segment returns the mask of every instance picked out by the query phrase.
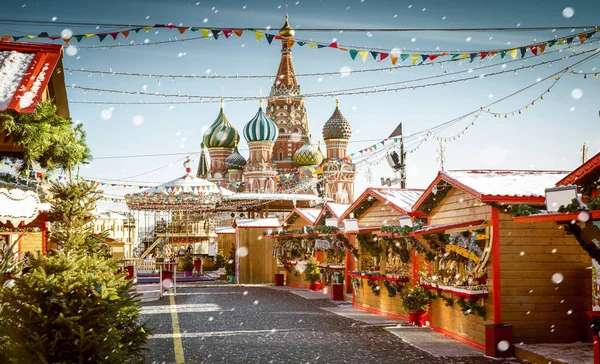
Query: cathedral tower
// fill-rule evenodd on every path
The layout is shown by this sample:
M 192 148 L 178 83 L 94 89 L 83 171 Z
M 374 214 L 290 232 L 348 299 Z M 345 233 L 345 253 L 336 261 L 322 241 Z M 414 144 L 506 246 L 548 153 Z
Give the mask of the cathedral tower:
M 208 150 L 210 158 L 210 170 L 207 177 L 210 182 L 220 183 L 228 181 L 228 169 L 225 161 L 232 153 L 240 138 L 239 134 L 228 120 L 224 112 L 224 107 L 222 100 L 219 114 L 213 124 L 208 128 L 203 137 L 203 143 Z
M 279 173 L 288 173 L 296 167 L 293 158 L 297 150 L 303 147 L 306 137 L 309 133 L 307 116 L 303 98 L 296 78 L 291 55 L 292 50 L 294 31 L 289 24 L 287 14 L 286 21 L 279 34 L 282 38 L 281 59 L 277 75 L 271 88 L 267 102 L 266 115 L 277 124 L 278 136 L 273 149 L 273 158 L 275 166 Z
M 347 158 L 347 146 L 352 133 L 350 124 L 344 117 L 339 109 L 339 101 L 336 99 L 336 107 L 332 115 L 323 127 L 323 135 L 326 145 L 327 160 L 323 167 L 323 175 L 326 197 L 333 199 L 335 203 L 348 204 L 353 202 L 354 198 L 354 183 L 356 170 L 354 164 Z

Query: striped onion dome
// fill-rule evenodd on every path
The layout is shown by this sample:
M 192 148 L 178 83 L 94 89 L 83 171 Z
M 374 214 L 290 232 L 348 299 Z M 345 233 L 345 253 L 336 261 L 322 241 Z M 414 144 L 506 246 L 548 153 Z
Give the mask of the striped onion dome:
M 203 137 L 203 141 L 206 147 L 210 149 L 213 148 L 234 148 L 240 140 L 239 134 L 237 131 L 228 120 L 224 112 L 223 101 L 221 103 L 221 108 L 219 114 L 213 124 L 208 128 Z
M 225 162 L 226 166 L 229 170 L 242 170 L 244 166 L 245 166 L 247 162 L 245 158 L 239 153 L 237 145 L 233 152 L 230 156 L 226 158 Z
M 336 100 L 336 108 L 333 114 L 325 124 L 323 128 L 323 140 L 336 139 L 340 139 L 349 140 L 352 134 L 351 127 L 350 123 L 344 117 L 339 109 L 339 102 L 340 101 Z
M 320 165 L 323 159 L 323 156 L 321 151 L 313 147 L 309 136 L 308 136 L 304 145 L 296 151 L 293 158 L 295 163 L 298 167 Z
M 276 124 L 270 119 L 266 115 L 263 111 L 262 106 L 262 99 L 258 111 L 254 118 L 247 123 L 244 128 L 243 132 L 245 139 L 249 142 L 257 142 L 261 141 L 268 142 L 276 142 L 278 135 L 278 130 Z

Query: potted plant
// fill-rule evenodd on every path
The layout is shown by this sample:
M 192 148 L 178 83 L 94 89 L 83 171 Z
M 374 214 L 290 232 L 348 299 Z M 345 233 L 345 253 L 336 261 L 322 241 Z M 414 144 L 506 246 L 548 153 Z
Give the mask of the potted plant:
M 184 277 L 187 278 L 192 276 L 192 273 L 194 269 L 194 265 L 193 258 L 190 251 L 189 251 L 184 255 L 183 259 L 183 263 Z
M 416 286 L 409 289 L 404 289 L 402 292 L 402 305 L 409 314 L 409 323 L 417 326 L 421 326 L 425 325 L 426 319 L 426 313 L 429 307 L 430 297 L 429 292 L 424 288 L 420 286 Z
M 306 268 L 304 272 L 306 280 L 310 282 L 310 287 L 309 285 L 310 290 L 316 291 L 320 290 L 320 282 L 319 282 L 321 274 L 320 270 L 318 266 L 318 261 L 312 256 L 307 263 Z
M 235 243 L 231 243 L 229 258 L 225 264 L 225 270 L 228 277 L 230 283 L 235 283 L 235 254 L 236 252 L 235 247 L 236 249 Z

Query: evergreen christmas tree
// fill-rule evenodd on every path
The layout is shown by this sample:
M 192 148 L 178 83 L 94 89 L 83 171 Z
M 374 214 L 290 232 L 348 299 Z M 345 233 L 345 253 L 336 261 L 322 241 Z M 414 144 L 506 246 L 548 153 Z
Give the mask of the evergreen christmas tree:
M 38 255 L 29 260 L 27 269 L 14 278 L 11 285 L 0 286 L 0 362 L 5 363 L 41 362 L 48 363 L 127 363 L 144 361 L 144 349 L 149 333 L 145 324 L 140 324 L 140 308 L 132 281 L 125 280 L 123 274 L 118 274 L 118 263 L 106 257 L 101 238 L 93 235 L 91 229 L 97 193 L 94 187 L 81 180 L 63 185 L 54 184 L 51 189 L 53 206 L 51 214 L 61 220 L 53 226 L 51 239 L 61 248 L 52 251 L 47 255 Z

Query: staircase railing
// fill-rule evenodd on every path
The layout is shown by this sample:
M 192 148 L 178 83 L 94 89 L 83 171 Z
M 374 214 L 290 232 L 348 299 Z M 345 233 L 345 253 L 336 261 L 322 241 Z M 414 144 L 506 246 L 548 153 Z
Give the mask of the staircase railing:
M 166 240 L 164 237 L 158 237 L 143 253 L 140 257 L 140 259 L 143 259 L 152 251 L 162 242 Z M 163 245 L 161 246 L 164 246 L 164 242 Z

